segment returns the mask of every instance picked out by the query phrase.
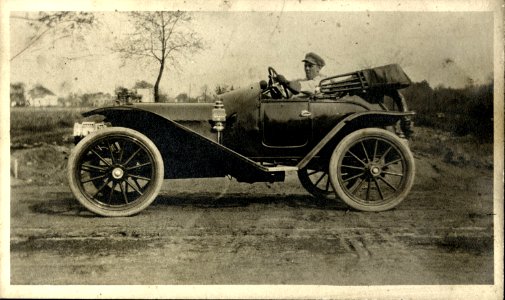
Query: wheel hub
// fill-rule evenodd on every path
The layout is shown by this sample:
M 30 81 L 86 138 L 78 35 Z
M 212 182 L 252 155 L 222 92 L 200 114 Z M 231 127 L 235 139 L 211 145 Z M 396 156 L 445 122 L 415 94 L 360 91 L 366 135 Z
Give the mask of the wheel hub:
M 379 176 L 381 173 L 381 168 L 375 165 L 371 165 L 373 166 L 370 166 L 369 170 L 372 176 Z
M 121 179 L 124 175 L 124 172 L 122 168 L 118 167 L 117 167 L 112 170 L 112 174 L 113 178 L 117 180 Z

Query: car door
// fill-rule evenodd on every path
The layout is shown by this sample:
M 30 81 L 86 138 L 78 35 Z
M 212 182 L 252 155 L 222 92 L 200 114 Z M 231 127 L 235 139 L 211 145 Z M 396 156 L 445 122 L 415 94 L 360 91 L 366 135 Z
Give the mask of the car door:
M 309 98 L 293 98 L 291 99 L 262 99 L 260 103 L 260 117 L 262 136 L 262 145 L 268 148 L 296 148 L 306 146 L 311 136 L 312 120 L 310 111 Z

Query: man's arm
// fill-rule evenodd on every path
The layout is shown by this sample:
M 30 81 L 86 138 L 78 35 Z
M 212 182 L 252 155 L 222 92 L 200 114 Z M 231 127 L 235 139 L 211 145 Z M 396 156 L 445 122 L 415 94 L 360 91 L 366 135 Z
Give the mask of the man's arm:
M 301 85 L 300 81 L 292 80 L 294 81 L 288 81 L 283 75 L 279 74 L 277 76 L 277 81 L 287 88 L 294 94 L 299 94 L 302 89 L 302 85 Z

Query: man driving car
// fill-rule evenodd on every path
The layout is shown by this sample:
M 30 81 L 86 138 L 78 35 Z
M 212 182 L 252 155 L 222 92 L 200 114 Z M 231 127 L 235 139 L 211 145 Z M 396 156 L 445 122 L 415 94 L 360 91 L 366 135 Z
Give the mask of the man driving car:
M 277 76 L 277 81 L 282 84 L 290 90 L 294 95 L 301 93 L 308 95 L 314 94 L 315 93 L 320 81 L 327 76 L 320 74 L 320 70 L 325 66 L 325 60 L 315 53 L 310 52 L 306 54 L 305 59 L 301 61 L 304 62 L 304 67 L 306 79 L 288 81 L 283 75 L 279 74 Z

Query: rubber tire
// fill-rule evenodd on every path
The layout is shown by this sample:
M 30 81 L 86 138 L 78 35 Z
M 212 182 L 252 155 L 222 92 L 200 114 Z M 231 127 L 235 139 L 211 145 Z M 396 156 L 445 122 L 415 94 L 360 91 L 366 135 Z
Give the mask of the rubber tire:
M 308 174 L 308 170 L 307 168 L 303 168 L 303 169 L 298 170 L 297 174 L 300 182 L 301 184 L 310 194 L 318 199 L 324 200 L 328 200 L 332 201 L 337 199 L 336 195 L 334 191 L 327 193 L 316 186 L 313 183 L 310 178 Z M 328 176 L 328 180 L 330 180 Z M 332 185 L 331 188 L 333 188 Z
M 101 129 L 87 136 L 79 142 L 72 151 L 68 161 L 68 169 L 67 167 L 70 188 L 76 199 L 86 208 L 90 211 L 99 215 L 109 217 L 122 217 L 134 215 L 140 212 L 150 205 L 156 198 L 161 188 L 164 177 L 164 165 L 162 157 L 159 151 L 153 142 L 140 132 L 128 128 L 120 127 L 112 127 Z M 132 205 L 120 210 L 112 209 L 106 209 L 99 206 L 92 200 L 82 193 L 79 186 L 80 182 L 76 175 L 77 164 L 80 158 L 87 150 L 87 148 L 97 140 L 109 136 L 117 135 L 118 134 L 128 136 L 137 140 L 145 146 L 152 156 L 155 165 L 153 167 L 155 171 L 151 186 L 144 195 L 140 196 Z
M 338 197 L 349 206 L 357 210 L 374 212 L 385 211 L 394 208 L 404 200 L 409 193 L 414 182 L 415 174 L 415 164 L 413 156 L 408 146 L 407 141 L 400 138 L 395 134 L 383 129 L 377 128 L 367 128 L 358 130 L 348 135 L 341 140 L 334 150 L 330 159 L 329 172 L 331 182 Z M 365 205 L 356 201 L 347 194 L 339 184 L 337 172 L 340 158 L 343 156 L 350 146 L 363 137 L 376 137 L 385 139 L 394 144 L 403 156 L 407 171 L 406 174 L 406 178 L 402 185 L 402 190 L 399 195 L 384 204 L 378 205 Z

